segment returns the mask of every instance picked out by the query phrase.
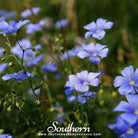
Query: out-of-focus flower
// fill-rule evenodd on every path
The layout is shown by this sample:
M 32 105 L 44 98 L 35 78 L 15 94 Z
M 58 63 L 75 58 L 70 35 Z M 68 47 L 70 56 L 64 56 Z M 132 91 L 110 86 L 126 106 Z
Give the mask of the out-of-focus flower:
M 14 138 L 12 135 L 8 134 L 0 134 L 0 138 Z
M 27 25 L 26 28 L 26 32 L 27 34 L 31 34 L 38 31 L 41 31 L 41 27 L 39 23 L 33 24 L 31 23 Z
M 76 100 L 80 103 L 84 104 L 85 103 L 91 98 L 96 98 L 96 92 L 86 91 L 88 92 L 86 92 L 83 94 L 77 96 L 77 99 L 75 95 L 67 96 L 67 101 L 70 103 L 77 101 Z
M 78 52 L 82 50 L 80 49 L 84 49 L 82 48 L 86 46 L 86 44 L 82 44 L 81 47 L 76 46 L 78 47 L 76 47 L 72 50 L 68 50 L 68 54 L 67 52 L 63 54 L 60 58 L 62 60 L 64 60 L 68 58 L 69 57 L 70 58 L 74 58 L 72 57 L 77 56 Z
M 5 10 L 0 10 L 0 22 L 1 22 L 7 19 L 14 17 L 16 14 L 16 12 L 8 12 Z
M 7 33 L 12 34 L 17 32 L 18 30 L 19 29 L 24 25 L 30 22 L 29 20 L 23 20 L 25 21 L 20 20 L 19 22 L 13 21 L 9 21 L 9 24 L 5 21 L 0 22 L 0 31 L 1 29 L 0 34 L 2 34 Z
M 0 59 L 2 57 L 3 53 L 3 48 L 0 48 Z
M 85 39 L 87 40 L 88 39 L 91 34 L 92 36 L 92 37 L 97 39 L 100 40 L 105 36 L 105 32 L 104 29 L 111 29 L 113 25 L 113 22 L 107 22 L 107 20 L 102 18 L 98 18 L 96 22 L 96 23 L 93 21 L 90 23 L 84 26 L 84 30 L 85 29 L 89 31 L 85 33 Z
M 0 73 L 2 73 L 8 65 L 8 63 L 0 63 Z
M 63 111 L 63 108 L 59 105 L 55 106 L 53 106 L 55 112 L 57 117 L 57 121 L 59 122 L 63 122 L 65 119 L 65 111 Z
M 114 111 L 124 111 L 127 113 L 124 113 L 126 118 L 127 119 L 131 117 L 132 119 L 137 121 L 138 117 L 138 95 L 126 95 L 126 97 L 128 101 L 129 102 L 123 101 L 121 101 L 117 107 L 115 107 Z
M 20 58 L 22 58 L 23 54 L 23 52 L 21 48 L 20 47 L 21 46 L 25 51 L 24 54 L 24 64 L 25 64 L 29 67 L 36 65 L 42 60 L 43 56 L 43 54 L 37 55 L 36 54 L 37 50 L 42 48 L 43 47 L 39 44 L 35 46 L 34 47 L 34 51 L 30 48 L 32 48 L 32 44 L 30 40 L 28 39 L 23 39 L 17 43 L 16 44 L 13 48 L 12 46 L 11 52 L 15 55 L 16 55 Z M 20 46 L 19 46 L 19 42 L 20 44 Z
M 62 75 L 62 73 L 58 72 L 60 73 L 58 73 L 54 76 L 55 80 L 60 80 L 60 79 Z
M 19 43 L 15 43 L 17 44 L 13 47 L 12 46 L 11 52 L 15 55 L 16 55 L 20 58 L 22 58 L 23 54 L 23 52 L 21 48 L 19 47 L 21 46 L 24 50 L 28 48 L 31 48 L 32 44 L 30 40 L 28 39 L 23 39 L 19 41 Z M 31 51 L 29 50 L 33 51 L 30 49 L 26 50 L 25 53 L 27 53 L 27 51 Z M 18 45 L 20 44 L 20 46 Z
M 95 94 L 96 96 L 96 92 L 93 92 L 89 91 L 87 92 L 83 93 L 85 94 L 79 95 L 78 94 L 77 99 L 80 103 L 84 103 L 83 104 L 87 102 L 87 100 L 89 100 L 91 98 L 96 98 Z
M 39 21 L 40 26 L 41 26 L 47 29 L 51 29 L 53 26 L 53 22 L 52 18 L 48 17 L 45 18 Z
M 57 66 L 56 63 L 51 63 L 50 65 L 49 61 L 47 64 L 41 66 L 41 68 L 43 71 L 50 72 L 48 71 L 52 72 L 55 72 L 57 70 Z
M 26 72 L 23 70 L 22 70 L 17 73 L 7 74 L 2 76 L 2 80 L 6 81 L 12 78 L 13 78 L 18 81 L 21 81 L 28 78 L 29 77 L 34 77 L 34 75 L 28 72 L 24 73 Z
M 24 18 L 26 18 L 32 15 L 30 10 L 28 9 L 25 10 L 21 13 L 21 17 Z M 41 8 L 39 7 L 33 7 L 32 10 L 35 15 L 37 15 L 41 10 Z
M 83 92 L 87 92 L 89 89 L 89 85 L 96 86 L 100 85 L 99 84 L 99 79 L 96 77 L 98 77 L 100 73 L 96 73 L 90 72 L 89 74 L 87 70 L 85 70 L 81 72 L 76 74 L 77 75 L 70 75 L 68 76 L 68 80 L 65 85 L 64 87 L 67 88 L 67 92 L 66 90 L 65 92 L 67 96 L 70 92 L 71 94 L 71 91 Z
M 25 55 L 24 60 L 29 68 L 30 67 L 37 65 L 43 58 L 43 54 L 42 54 L 35 56 L 36 55 L 30 56 L 26 56 Z
M 109 123 L 108 128 L 113 129 L 114 129 L 114 133 L 119 133 L 119 135 L 120 133 L 119 138 L 125 137 L 123 138 L 137 138 L 138 136 L 138 128 L 137 130 L 138 126 L 138 119 L 137 121 L 133 119 L 133 115 L 131 118 L 128 118 L 124 117 L 124 114 L 119 116 L 116 118 L 116 124 L 110 124 Z
M 109 49 L 106 47 L 108 46 L 102 45 L 98 43 L 95 45 L 93 42 L 89 44 L 84 47 L 82 47 L 84 48 L 80 50 L 77 55 L 82 59 L 86 58 L 84 57 L 89 57 L 89 61 L 92 63 L 99 63 L 101 61 L 100 57 L 107 57 L 107 56 Z
M 67 21 L 69 20 L 63 19 L 58 21 L 55 23 L 55 28 L 58 29 L 59 29 L 68 25 L 69 22 Z
M 114 81 L 114 87 L 118 87 L 121 86 L 118 91 L 119 91 L 120 94 L 132 94 L 136 93 L 136 87 L 138 87 L 138 67 L 135 72 L 134 74 L 134 70 L 132 64 L 131 66 L 126 67 L 125 69 L 121 71 L 121 73 L 123 76 L 124 77 L 120 76 L 117 76 Z
M 72 103 L 76 101 L 76 96 L 74 95 L 69 96 L 67 97 L 67 101 L 70 103 Z

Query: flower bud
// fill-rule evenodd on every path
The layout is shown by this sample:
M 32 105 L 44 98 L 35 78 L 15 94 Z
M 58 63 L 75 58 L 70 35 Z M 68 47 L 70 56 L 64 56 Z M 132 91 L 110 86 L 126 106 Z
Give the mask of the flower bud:
M 9 62 L 9 66 L 12 67 L 14 65 L 13 62 Z
M 1 57 L 1 61 L 4 62 L 5 60 L 4 56 L 2 59 Z
M 3 54 L 6 54 L 6 50 L 4 48 L 2 51 Z

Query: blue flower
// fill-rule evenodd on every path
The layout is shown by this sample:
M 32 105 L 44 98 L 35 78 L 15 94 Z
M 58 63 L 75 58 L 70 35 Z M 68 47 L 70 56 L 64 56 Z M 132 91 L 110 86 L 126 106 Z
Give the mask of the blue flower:
M 85 70 L 81 72 L 76 74 L 77 75 L 70 75 L 68 76 L 68 80 L 65 85 L 64 87 L 67 88 L 67 91 L 65 91 L 66 95 L 70 94 L 72 91 L 83 92 L 87 92 L 89 89 L 89 85 L 96 86 L 100 85 L 99 84 L 99 79 L 96 77 L 98 77 L 100 73 L 96 73 L 90 72 L 89 74 L 87 70 Z
M 97 93 L 95 92 L 87 91 L 89 92 L 86 92 L 83 94 L 77 96 L 77 99 L 75 95 L 67 96 L 67 100 L 70 104 L 71 103 L 76 101 L 76 98 L 78 102 L 83 104 L 87 102 L 90 98 L 96 98 L 95 94 Z
M 30 23 L 32 24 L 28 24 L 26 27 L 26 32 L 27 34 L 31 34 L 37 31 L 41 31 L 41 25 L 38 23 L 34 24 Z
M 13 21 L 9 21 L 9 24 L 5 21 L 0 22 L 0 31 L 1 29 L 0 34 L 2 34 L 7 33 L 12 34 L 17 32 L 18 30 L 19 29 L 24 25 L 30 22 L 29 20 L 23 20 L 25 21 L 20 20 L 19 22 Z
M 0 22 L 1 22 L 7 19 L 15 16 L 16 14 L 16 12 L 8 12 L 5 10 L 0 10 Z
M 105 36 L 105 32 L 104 29 L 108 29 L 112 28 L 113 24 L 112 22 L 107 22 L 107 20 L 106 19 L 98 18 L 96 22 L 96 23 L 93 21 L 90 23 L 84 26 L 84 30 L 85 29 L 89 31 L 85 33 L 85 39 L 87 40 L 88 39 L 91 34 L 92 36 L 92 37 L 97 39 L 100 40 Z
M 76 47 L 72 50 L 68 50 L 68 54 L 67 52 L 63 54 L 60 58 L 62 60 L 64 60 L 68 58 L 69 55 L 69 58 L 74 58 L 72 57 L 77 56 L 78 52 L 82 50 L 80 49 L 84 49 L 82 48 L 86 46 L 86 44 L 82 44 L 81 47 Z
M 0 48 L 0 59 L 3 55 L 3 48 Z
M 26 72 L 26 75 L 24 71 L 25 70 L 22 70 L 17 73 L 7 74 L 3 76 L 2 75 L 2 80 L 6 81 L 12 78 L 13 78 L 18 81 L 21 81 L 28 78 L 29 77 L 34 77 L 34 75 L 28 72 Z
M 8 63 L 0 63 L 0 73 L 2 73 L 8 65 Z
M 0 134 L 0 138 L 15 138 L 9 134 Z
M 28 9 L 24 10 L 21 14 L 21 17 L 26 18 L 30 16 L 31 16 L 31 11 Z M 32 10 L 35 15 L 37 15 L 41 10 L 41 8 L 39 7 L 33 7 Z
M 63 107 L 62 107 L 59 105 L 55 106 L 53 106 L 55 113 L 56 113 L 57 121 L 61 123 L 62 122 L 65 120 L 65 111 L 63 111 Z
M 76 96 L 74 95 L 69 96 L 67 97 L 67 101 L 70 103 L 72 103 L 76 101 Z
M 61 76 L 62 78 L 62 73 L 58 72 L 60 73 L 58 73 L 54 76 L 55 80 L 60 80 Z
M 55 24 L 55 28 L 59 29 L 68 25 L 69 22 L 67 21 L 69 20 L 64 19 L 57 21 Z
M 30 67 L 37 65 L 43 58 L 43 54 L 41 54 L 37 56 L 33 55 L 35 56 L 25 56 L 24 60 L 29 68 Z
M 19 45 L 17 42 L 16 45 L 13 47 L 12 47 L 11 51 L 12 53 L 20 58 L 22 58 L 23 54 L 23 52 L 21 48 L 20 47 L 21 46 L 24 50 L 28 48 L 31 48 L 32 44 L 30 40 L 28 39 L 23 39 L 19 41 L 20 45 L 20 46 Z M 25 51 L 25 54 L 29 52 L 27 51 L 31 51 L 33 50 L 29 49 Z
M 138 87 L 138 67 L 135 72 L 134 74 L 134 70 L 132 64 L 131 66 L 126 67 L 125 69 L 121 71 L 121 73 L 123 76 L 124 77 L 120 76 L 117 76 L 114 81 L 114 87 L 118 87 L 121 86 L 118 91 L 119 91 L 120 94 L 132 94 L 136 93 L 136 87 Z
M 49 61 L 47 64 L 41 66 L 41 68 L 43 71 L 50 72 L 48 71 L 52 72 L 55 72 L 57 70 L 57 66 L 56 63 L 51 63 L 51 65 Z
M 108 47 L 107 49 L 105 45 L 102 45 L 97 43 L 95 46 L 93 42 L 89 44 L 84 47 L 83 48 L 83 49 L 79 51 L 77 55 L 82 59 L 86 57 L 89 57 L 89 61 L 92 63 L 99 63 L 101 61 L 100 57 L 103 57 L 101 58 L 106 57 L 107 57 L 107 55 L 109 51 Z
M 78 102 L 83 104 L 87 102 L 87 100 L 89 100 L 91 98 L 96 98 L 95 94 L 97 93 L 95 92 L 88 91 L 88 92 L 83 93 L 85 94 L 79 95 L 77 96 L 77 100 L 80 101 Z
M 115 107 L 114 111 L 125 111 L 126 112 L 125 115 L 126 119 L 131 118 L 132 118 L 132 119 L 137 121 L 138 117 L 138 95 L 126 95 L 127 101 L 129 102 L 121 101 L 117 107 Z
M 133 115 L 132 118 L 125 119 L 127 118 L 123 116 L 125 116 L 124 114 L 119 116 L 116 118 L 116 124 L 110 124 L 107 126 L 111 129 L 115 129 L 114 130 L 115 133 L 119 133 L 119 135 L 120 133 L 119 138 L 138 138 L 138 128 L 137 130 L 138 126 L 138 119 L 135 123 L 135 120 L 133 120 Z

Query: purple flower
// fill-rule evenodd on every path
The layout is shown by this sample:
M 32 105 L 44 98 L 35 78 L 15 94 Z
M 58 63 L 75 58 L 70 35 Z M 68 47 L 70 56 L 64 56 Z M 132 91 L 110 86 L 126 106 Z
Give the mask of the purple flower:
M 57 70 L 57 66 L 56 63 L 51 63 L 51 65 L 49 61 L 47 64 L 41 66 L 41 68 L 43 71 L 50 72 L 48 71 L 52 72 L 55 72 Z
M 115 107 L 114 111 L 124 111 L 127 113 L 124 113 L 126 118 L 126 119 L 131 118 L 132 118 L 132 119 L 137 121 L 138 117 L 138 95 L 126 95 L 127 101 L 129 102 L 123 101 L 121 101 L 117 107 Z
M 138 119 L 137 121 L 133 120 L 133 116 L 130 118 L 126 118 L 124 114 L 119 116 L 116 118 L 116 124 L 110 124 L 107 126 L 111 129 L 115 129 L 114 130 L 115 133 L 119 133 L 119 135 L 120 133 L 119 138 L 123 137 L 126 138 L 138 138 L 138 128 L 137 130 L 138 126 Z
M 0 134 L 0 138 L 15 138 L 9 134 Z
M 8 65 L 8 63 L 0 63 L 0 73 L 2 73 Z
M 118 91 L 119 91 L 120 94 L 132 94 L 136 93 L 136 87 L 138 87 L 138 67 L 135 72 L 134 74 L 134 70 L 132 64 L 131 66 L 126 67 L 125 69 L 121 71 L 121 73 L 123 76 L 124 77 L 120 76 L 117 76 L 114 81 L 114 87 L 118 87 L 121 86 Z
M 107 49 L 105 45 L 98 44 L 98 42 L 95 46 L 93 42 L 89 44 L 84 47 L 83 48 L 83 49 L 79 51 L 77 55 L 82 59 L 86 57 L 89 57 L 89 61 L 93 63 L 99 63 L 101 61 L 100 57 L 103 57 L 101 58 L 106 57 L 107 57 L 107 55 L 109 51 L 108 47 Z
M 100 40 L 105 36 L 105 32 L 104 29 L 111 29 L 113 25 L 113 23 L 111 22 L 107 22 L 107 20 L 106 19 L 98 18 L 96 22 L 96 23 L 93 21 L 90 23 L 84 26 L 84 30 L 85 29 L 89 31 L 85 33 L 85 39 L 87 40 L 88 39 L 91 34 L 92 36 L 92 37 L 97 39 Z
M 9 24 L 5 21 L 0 22 L 0 31 L 1 29 L 0 34 L 2 34 L 7 33 L 12 34 L 17 32 L 19 30 L 17 29 L 21 29 L 19 28 L 26 24 L 30 22 L 29 20 L 23 20 L 25 21 L 20 20 L 19 22 L 13 21 L 9 21 Z
M 69 21 L 68 23 L 68 20 L 64 19 L 61 20 L 56 22 L 55 24 L 55 28 L 58 29 L 59 29 L 68 25 Z
M 67 88 L 67 91 L 64 92 L 68 95 L 68 93 L 71 93 L 72 91 L 83 92 L 87 92 L 89 89 L 89 85 L 96 86 L 100 85 L 99 84 L 99 79 L 96 77 L 101 73 L 96 73 L 90 72 L 89 74 L 87 70 L 85 70 L 79 73 L 76 73 L 76 75 L 70 75 L 68 76 L 68 80 L 65 85 L 65 88 Z
M 31 16 L 31 11 L 28 9 L 24 10 L 21 14 L 21 17 L 26 18 L 30 16 Z M 41 8 L 39 7 L 35 7 L 33 8 L 32 9 L 33 12 L 36 16 L 41 10 Z
M 2 75 L 2 80 L 6 81 L 12 78 L 13 78 L 18 81 L 21 81 L 28 78 L 29 77 L 34 77 L 34 75 L 28 72 L 26 72 L 26 75 L 24 71 L 25 70 L 22 70 L 17 73 L 7 74 L 3 76 Z
M 41 27 L 39 23 L 34 24 L 30 23 L 32 24 L 28 24 L 26 27 L 26 32 L 27 34 L 31 34 L 37 31 L 41 31 Z

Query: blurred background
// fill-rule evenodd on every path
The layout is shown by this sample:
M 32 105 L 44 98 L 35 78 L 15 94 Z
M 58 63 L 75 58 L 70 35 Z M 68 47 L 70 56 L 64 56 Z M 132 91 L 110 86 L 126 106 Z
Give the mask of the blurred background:
M 117 114 L 113 112 L 113 108 L 118 104 L 120 100 L 124 99 L 124 96 L 120 96 L 115 88 L 112 86 L 115 76 L 120 75 L 120 71 L 129 65 L 133 65 L 135 70 L 138 66 L 138 0 L 127 0 L 123 1 L 115 0 L 11 0 L 0 0 L 0 9 L 5 9 L 8 11 L 16 11 L 17 15 L 13 20 L 19 21 L 21 18 L 20 13 L 25 10 L 28 4 L 32 7 L 39 7 L 42 9 L 38 16 L 39 21 L 41 19 L 48 18 L 49 24 L 54 26 L 55 22 L 63 18 L 68 19 L 69 23 L 69 27 L 65 29 L 68 46 L 69 49 L 73 48 L 78 45 L 82 43 L 96 42 L 102 44 L 107 45 L 109 49 L 108 57 L 104 59 L 102 63 L 98 65 L 100 69 L 103 69 L 105 74 L 102 79 L 104 86 L 102 86 L 98 92 L 98 99 L 96 103 L 90 102 L 83 107 L 82 111 L 89 113 L 88 117 L 89 123 L 94 132 L 100 132 L 104 138 L 111 138 L 118 137 L 112 131 L 107 128 L 108 124 L 114 123 L 114 119 Z M 82 27 L 92 21 L 96 21 L 97 18 L 103 18 L 113 22 L 114 24 L 113 28 L 109 30 L 106 30 L 106 34 L 103 40 L 94 40 L 92 37 L 87 40 L 88 41 L 84 40 L 84 35 L 86 30 Z M 50 83 L 50 88 L 53 92 L 54 101 L 59 100 L 62 105 L 66 110 L 70 111 L 72 108 L 70 104 L 67 104 L 64 94 L 63 85 L 64 87 L 64 83 L 61 79 L 58 83 Z M 85 69 L 86 64 L 75 66 L 76 62 L 81 64 L 81 60 L 75 59 L 71 59 L 74 69 L 77 72 Z M 57 30 L 55 30 L 53 26 L 48 28 L 44 31 L 51 36 L 55 36 L 59 34 Z M 25 128 L 20 128 L 18 134 L 16 129 L 15 132 L 19 137 L 22 137 L 20 133 L 24 133 L 25 137 L 30 135 L 29 128 L 27 132 Z M 36 42 L 40 42 L 41 36 L 38 32 L 30 38 L 35 40 Z M 10 124 L 4 128 L 12 132 L 12 125 Z M 19 39 L 23 34 L 25 38 L 25 32 L 19 33 Z M 1 46 L 4 47 L 4 42 L 0 36 L 1 42 Z M 1 124 L 0 122 L 0 128 L 3 128 L 4 122 Z M 30 17 L 31 22 L 35 23 L 34 19 Z M 58 93 L 57 97 L 54 97 L 54 93 Z M 67 75 L 65 75 L 63 80 L 66 80 Z M 2 87 L 1 91 L 4 91 L 5 88 Z M 8 117 L 14 116 L 14 113 Z M 57 88 L 60 93 L 56 92 Z M 12 42 L 15 43 L 15 41 Z

